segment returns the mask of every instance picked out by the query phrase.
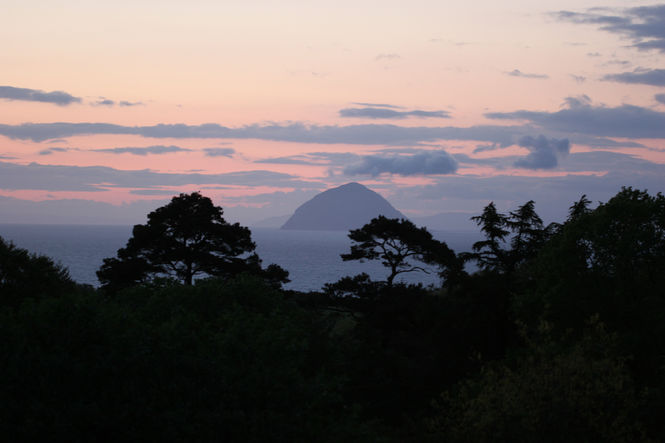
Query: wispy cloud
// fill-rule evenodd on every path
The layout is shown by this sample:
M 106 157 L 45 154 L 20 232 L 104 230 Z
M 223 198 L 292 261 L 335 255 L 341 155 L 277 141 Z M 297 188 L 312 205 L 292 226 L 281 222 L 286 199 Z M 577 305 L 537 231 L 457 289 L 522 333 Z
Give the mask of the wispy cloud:
M 356 154 L 350 153 L 324 152 L 313 152 L 304 154 L 289 156 L 277 157 L 255 160 L 255 163 L 270 164 L 290 164 L 297 165 L 320 166 L 336 166 L 348 164 L 358 160 L 360 156 Z
M 339 112 L 340 117 L 349 118 L 391 119 L 405 119 L 410 117 L 423 118 L 450 118 L 450 114 L 446 111 L 439 110 L 433 111 L 416 110 L 406 111 L 397 111 L 397 110 L 384 107 L 365 107 L 361 108 L 349 108 L 341 109 Z
M 404 109 L 404 107 L 403 106 L 399 106 L 388 104 L 376 103 L 358 102 L 354 102 L 351 104 L 355 105 L 367 107 L 380 108 L 400 109 Z
M 115 101 L 108 99 L 104 98 L 100 98 L 100 99 L 94 102 L 93 101 L 93 105 L 98 106 L 113 106 L 115 105 Z
M 654 99 L 658 102 L 662 104 L 665 104 L 665 93 L 660 93 L 662 94 L 656 94 L 654 97 Z
M 61 106 L 66 106 L 75 103 L 81 103 L 81 98 L 73 96 L 71 94 L 61 91 L 57 91 L 47 92 L 40 90 L 24 88 L 20 88 L 9 86 L 0 86 L 0 98 L 7 100 L 25 101 L 49 103 Z
M 656 86 L 665 86 L 665 69 L 652 69 L 638 68 L 631 72 L 626 72 L 614 74 L 609 74 L 602 77 L 602 80 L 612 81 L 631 84 L 642 84 Z
M 546 79 L 550 77 L 546 74 L 526 73 L 523 72 L 518 69 L 514 69 L 513 71 L 505 72 L 505 74 L 510 76 L 517 77 L 533 79 Z
M 71 150 L 74 148 L 56 147 L 49 147 L 49 148 L 39 151 L 38 154 L 42 156 L 48 155 L 52 155 L 54 153 L 62 152 L 66 152 Z
M 654 138 L 665 138 L 665 113 L 642 107 L 626 104 L 616 107 L 595 106 L 578 98 L 569 98 L 567 108 L 554 112 L 520 110 L 512 112 L 498 112 L 486 113 L 485 116 L 492 119 L 507 120 L 521 120 L 537 126 L 542 129 L 561 133 L 591 135 L 599 137 Z
M 401 58 L 402 57 L 398 54 L 394 53 L 379 53 L 375 58 L 376 61 L 389 60 L 396 60 Z
M 215 147 L 211 148 L 204 148 L 205 155 L 209 157 L 225 157 L 230 158 L 236 153 L 235 149 L 231 148 L 226 148 Z
M 305 181 L 293 175 L 261 170 L 214 174 L 190 173 L 162 173 L 145 170 L 121 170 L 108 167 L 96 166 L 85 167 L 57 165 L 45 165 L 34 163 L 24 165 L 0 161 L 0 188 L 8 190 L 38 190 L 63 191 L 103 192 L 111 188 L 133 188 L 146 189 L 190 185 L 227 185 L 257 187 L 266 186 L 281 188 L 285 187 L 318 188 L 324 186 L 317 182 Z
M 159 155 L 180 152 L 184 152 L 193 151 L 190 149 L 184 148 L 172 145 L 168 146 L 160 145 L 153 145 L 155 146 L 139 147 L 122 147 L 108 148 L 94 149 L 94 151 L 99 152 L 115 154 L 129 154 L 142 156 L 151 155 Z
M 665 4 L 635 7 L 614 11 L 610 11 L 606 9 L 592 8 L 584 12 L 560 11 L 552 14 L 560 20 L 580 24 L 587 24 L 598 25 L 602 30 L 627 37 L 633 41 L 632 46 L 642 50 L 650 50 L 654 49 L 661 52 L 665 52 Z

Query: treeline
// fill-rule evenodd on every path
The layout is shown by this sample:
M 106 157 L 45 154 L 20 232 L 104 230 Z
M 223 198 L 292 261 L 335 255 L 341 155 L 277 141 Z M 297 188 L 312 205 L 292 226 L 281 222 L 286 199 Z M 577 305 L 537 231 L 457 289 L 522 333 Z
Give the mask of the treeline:
M 363 273 L 326 284 L 320 292 L 302 293 L 282 289 L 289 275 L 276 264 L 263 268 L 247 229 L 224 221 L 221 210 L 200 194 L 181 195 L 148 216 L 148 223 L 136 226 L 126 246 L 100 268 L 100 290 L 75 284 L 64 269 L 48 260 L 0 240 L 0 432 L 6 440 L 90 440 L 233 441 L 475 442 L 480 441 L 665 441 L 665 197 L 625 187 L 615 197 L 593 209 L 585 196 L 571 206 L 566 222 L 544 226 L 531 201 L 504 215 L 491 203 L 474 219 L 485 238 L 468 251 L 455 252 L 406 220 L 379 218 L 349 233 L 351 248 L 344 260 L 380 260 L 386 267 L 386 281 L 374 281 Z M 395 276 L 438 267 L 441 286 L 402 285 Z M 469 275 L 464 265 L 472 260 L 480 270 Z

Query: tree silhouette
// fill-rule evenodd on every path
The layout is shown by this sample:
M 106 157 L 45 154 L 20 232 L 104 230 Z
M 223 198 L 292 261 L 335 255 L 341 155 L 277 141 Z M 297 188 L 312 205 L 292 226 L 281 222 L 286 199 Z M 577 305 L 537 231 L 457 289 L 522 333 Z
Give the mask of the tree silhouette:
M 475 253 L 471 254 L 470 257 L 476 260 L 481 268 L 488 270 L 499 270 L 506 266 L 506 252 L 501 246 L 509 232 L 506 228 L 508 220 L 506 216 L 497 212 L 494 202 L 490 202 L 484 209 L 482 214 L 470 218 L 481 227 L 481 231 L 485 234 L 486 240 L 475 242 L 472 247 Z
M 260 272 L 260 260 L 256 254 L 250 254 L 256 249 L 249 229 L 238 224 L 230 224 L 224 220 L 222 207 L 214 206 L 210 199 L 196 192 L 173 197 L 170 203 L 148 214 L 148 222 L 144 225 L 134 225 L 133 235 L 128 241 L 126 246 L 118 251 L 117 258 L 107 258 L 97 274 L 100 281 L 106 288 L 117 288 L 129 286 L 159 277 L 164 277 L 178 280 L 186 285 L 191 285 L 195 276 L 229 276 L 245 271 Z M 278 274 L 275 268 L 271 268 L 269 273 L 273 276 Z M 285 275 L 278 275 L 278 279 L 285 280 Z
M 417 228 L 411 221 L 403 219 L 390 219 L 382 216 L 373 219 L 361 228 L 349 231 L 348 237 L 355 242 L 351 247 L 351 253 L 340 255 L 344 261 L 355 260 L 381 260 L 382 264 L 390 269 L 390 274 L 387 279 L 388 286 L 392 286 L 395 277 L 400 274 L 417 271 L 429 273 L 424 267 L 413 264 L 408 260 L 413 259 L 425 263 L 433 263 L 437 249 L 442 243 L 434 239 L 431 234 L 424 228 Z
M 0 306 L 20 304 L 26 298 L 40 298 L 46 296 L 54 296 L 61 295 L 72 290 L 75 286 L 69 275 L 68 270 L 62 266 L 53 262 L 49 257 L 30 253 L 27 249 L 20 248 L 0 237 Z
M 546 237 L 546 232 L 543 226 L 542 220 L 535 211 L 535 202 L 530 200 L 515 211 L 511 211 L 509 217 L 506 221 L 506 225 L 514 234 L 511 240 L 511 266 L 515 266 L 534 256 L 542 245 Z

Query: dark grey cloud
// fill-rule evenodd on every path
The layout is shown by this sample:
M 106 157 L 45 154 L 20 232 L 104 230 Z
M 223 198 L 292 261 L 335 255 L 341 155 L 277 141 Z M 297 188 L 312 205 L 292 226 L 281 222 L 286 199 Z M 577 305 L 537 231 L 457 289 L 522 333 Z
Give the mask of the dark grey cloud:
M 634 7 L 616 11 L 594 8 L 582 13 L 567 11 L 560 11 L 554 14 L 560 20 L 574 23 L 599 25 L 601 30 L 627 37 L 633 42 L 633 46 L 642 50 L 649 50 L 654 49 L 665 53 L 665 4 L 659 5 Z
M 567 157 L 561 158 L 559 164 L 562 169 L 571 172 L 591 171 L 604 172 L 620 171 L 636 175 L 661 175 L 665 177 L 665 165 L 654 163 L 648 160 L 633 155 L 608 151 L 595 151 L 593 152 L 587 152 L 571 153 Z M 665 186 L 665 178 L 663 183 Z
M 665 86 L 665 69 L 652 69 L 638 68 L 631 72 L 626 72 L 614 74 L 609 74 L 602 77 L 602 80 L 612 81 L 631 84 L 642 84 L 656 86 Z
M 389 119 L 405 119 L 410 117 L 425 118 L 450 118 L 450 114 L 446 111 L 439 110 L 435 111 L 411 110 L 413 111 L 399 111 L 392 109 L 380 107 L 365 107 L 361 108 L 349 108 L 341 109 L 339 112 L 340 117 L 351 118 Z
M 570 143 L 568 139 L 560 139 L 549 138 L 542 135 L 534 138 L 529 136 L 520 139 L 518 145 L 527 149 L 531 152 L 528 155 L 515 161 L 514 166 L 527 169 L 552 169 L 557 167 L 559 158 L 568 154 L 570 150 Z
M 72 95 L 62 91 L 44 92 L 46 91 L 24 88 L 20 88 L 8 86 L 0 86 L 0 98 L 8 100 L 29 101 L 55 104 L 61 106 L 66 106 L 75 103 L 81 103 L 81 98 L 73 96 Z
M 345 175 L 367 175 L 376 176 L 385 173 L 404 176 L 452 174 L 456 172 L 458 168 L 458 162 L 449 154 L 443 150 L 426 151 L 411 155 L 381 156 L 375 155 L 362 157 L 359 163 L 346 167 L 343 171 Z
M 209 157 L 226 157 L 230 158 L 237 152 L 232 148 L 228 148 L 214 147 L 212 148 L 204 148 L 205 155 Z
M 43 156 L 46 155 L 50 155 L 57 152 L 66 152 L 72 149 L 73 148 L 55 147 L 49 147 L 49 148 L 39 151 L 38 154 Z
M 482 125 L 467 127 L 406 127 L 389 124 L 371 124 L 340 126 L 334 125 L 308 125 L 298 122 L 286 124 L 256 124 L 235 128 L 231 128 L 212 123 L 197 125 L 173 124 L 161 124 L 153 126 L 124 126 L 106 123 L 26 123 L 18 125 L 10 125 L 0 124 L 0 134 L 13 139 L 30 140 L 37 142 L 80 135 L 113 134 L 129 134 L 152 138 L 249 139 L 302 143 L 332 144 L 383 145 L 403 146 L 408 145 L 415 145 L 443 140 L 472 140 L 499 143 L 507 146 L 513 144 L 517 137 L 534 132 L 529 128 L 522 126 L 500 126 Z
M 120 107 L 126 107 L 139 106 L 145 104 L 142 102 L 132 102 L 124 100 L 123 100 L 118 103 Z
M 155 146 L 139 147 L 123 147 L 107 148 L 95 149 L 92 151 L 115 154 L 129 154 L 142 156 L 151 155 L 159 155 L 180 152 L 188 152 L 193 150 L 172 145 L 168 146 L 160 145 L 153 145 Z
M 515 70 L 509 72 L 505 72 L 505 74 L 510 76 L 517 77 L 535 79 L 545 79 L 549 78 L 549 76 L 545 74 L 525 73 L 517 69 L 513 69 Z
M 393 195 L 390 202 L 403 211 L 412 209 L 431 213 L 455 210 L 473 211 L 476 215 L 481 213 L 484 206 L 491 201 L 495 201 L 499 210 L 503 212 L 513 209 L 531 199 L 535 200 L 537 212 L 547 221 L 564 221 L 569 206 L 585 193 L 591 201 L 606 201 L 618 192 L 622 186 L 632 186 L 638 189 L 648 189 L 651 194 L 665 191 L 665 165 L 660 165 L 617 153 L 597 151 L 588 153 L 573 153 L 561 160 L 561 164 L 577 165 L 578 171 L 589 171 L 588 165 L 598 164 L 598 174 L 571 174 L 548 177 L 521 176 L 517 175 L 480 176 L 458 175 L 429 177 L 434 183 L 426 186 L 400 187 Z
M 567 103 L 567 108 L 554 112 L 521 110 L 513 112 L 494 112 L 485 114 L 487 118 L 503 120 L 523 120 L 535 125 L 544 130 L 555 131 L 559 133 L 590 135 L 598 137 L 655 138 L 665 138 L 665 113 L 646 108 L 626 104 L 616 107 L 593 106 L 582 98 L 568 98 Z
M 268 186 L 277 188 L 294 187 L 312 189 L 323 187 L 320 183 L 301 180 L 294 175 L 261 170 L 214 174 L 190 173 L 161 173 L 148 170 L 121 170 L 100 166 L 80 167 L 76 166 L 46 165 L 34 163 L 24 165 L 0 161 L 0 189 L 13 190 L 83 191 L 88 192 L 102 192 L 110 188 L 130 188 L 147 189 L 178 186 L 196 185 Z
M 658 102 L 662 104 L 665 104 L 665 94 L 656 94 L 654 97 L 654 99 Z
M 497 144 L 501 147 L 513 146 L 522 136 L 538 133 L 553 137 L 568 137 L 575 144 L 594 143 L 601 147 L 613 143 L 608 137 L 643 138 L 665 138 L 665 113 L 630 105 L 613 108 L 592 105 L 586 96 L 567 99 L 567 108 L 556 112 L 520 110 L 513 112 L 496 112 L 485 114 L 490 118 L 500 120 L 521 120 L 529 122 L 516 125 L 479 125 L 467 127 L 441 126 L 420 126 L 408 127 L 391 124 L 325 125 L 311 125 L 298 122 L 280 124 L 274 123 L 248 125 L 234 128 L 212 123 L 197 125 L 178 124 L 146 126 L 125 126 L 106 123 L 27 123 L 16 125 L 0 124 L 0 135 L 19 140 L 43 141 L 83 135 L 116 134 L 136 135 L 148 138 L 217 139 L 219 144 L 224 139 L 253 139 L 282 142 L 318 144 L 382 145 L 387 146 L 424 146 L 446 140 L 458 140 Z M 640 146 L 631 140 L 616 146 Z

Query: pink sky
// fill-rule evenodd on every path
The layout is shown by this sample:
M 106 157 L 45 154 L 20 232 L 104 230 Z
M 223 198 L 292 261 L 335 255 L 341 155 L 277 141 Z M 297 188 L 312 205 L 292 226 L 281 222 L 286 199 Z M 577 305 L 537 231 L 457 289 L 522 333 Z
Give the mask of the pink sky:
M 557 216 L 584 192 L 596 200 L 605 200 L 625 185 L 664 192 L 665 186 L 665 5 L 638 1 L 549 1 L 467 2 L 457 5 L 436 1 L 241 2 L 177 1 L 57 2 L 7 0 L 0 21 L 0 53 L 0 197 L 0 222 L 31 221 L 29 214 L 21 215 L 22 201 L 77 199 L 83 211 L 90 200 L 117 205 L 149 199 L 162 201 L 174 193 L 202 190 L 244 224 L 288 213 L 319 191 L 351 181 L 361 182 L 381 193 L 407 215 L 427 215 L 450 211 L 478 211 L 491 199 L 509 206 L 533 199 Z M 105 167 L 98 181 L 94 171 L 80 167 Z M 128 213 L 127 222 L 141 221 Z

